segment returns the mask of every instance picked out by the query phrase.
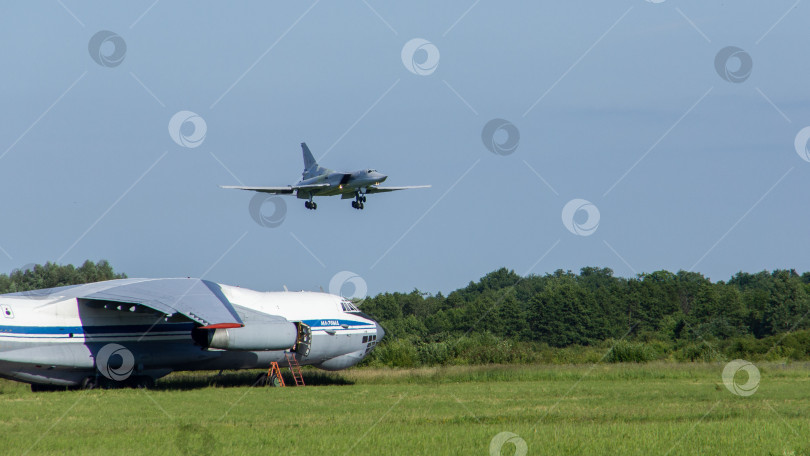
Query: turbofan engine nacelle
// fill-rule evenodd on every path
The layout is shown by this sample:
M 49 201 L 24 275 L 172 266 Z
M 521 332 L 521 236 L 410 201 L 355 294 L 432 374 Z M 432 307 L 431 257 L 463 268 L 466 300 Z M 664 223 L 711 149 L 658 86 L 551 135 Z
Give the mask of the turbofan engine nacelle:
M 238 328 L 208 330 L 206 340 L 202 341 L 203 347 L 227 350 L 259 351 L 282 350 L 291 349 L 297 342 L 297 329 L 294 323 L 286 322 L 257 323 Z

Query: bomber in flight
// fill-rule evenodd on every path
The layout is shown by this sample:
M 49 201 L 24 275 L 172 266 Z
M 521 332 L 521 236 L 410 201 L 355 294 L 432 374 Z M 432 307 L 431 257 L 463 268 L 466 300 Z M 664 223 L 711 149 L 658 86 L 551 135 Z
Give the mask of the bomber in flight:
M 0 377 L 30 383 L 34 392 L 69 386 L 88 388 L 124 386 L 149 386 L 172 371 L 268 368 L 274 361 L 286 367 L 291 364 L 312 365 L 325 370 L 339 370 L 358 364 L 384 336 L 383 327 L 357 309 L 351 301 L 336 295 L 310 292 L 260 292 L 192 278 L 172 279 L 124 279 L 0 295 Z
M 367 194 L 383 193 L 400 190 L 431 187 L 430 185 L 389 187 L 380 187 L 380 184 L 389 177 L 372 169 L 366 169 L 349 172 L 340 172 L 321 167 L 316 161 L 305 143 L 301 143 L 304 162 L 304 169 L 301 180 L 294 185 L 275 187 L 223 186 L 220 188 L 247 190 L 265 193 L 290 195 L 294 193 L 298 199 L 306 199 L 305 208 L 313 210 L 317 209 L 317 203 L 312 200 L 316 196 L 331 196 L 340 195 L 342 200 L 354 198 L 351 206 L 356 209 L 363 209 Z

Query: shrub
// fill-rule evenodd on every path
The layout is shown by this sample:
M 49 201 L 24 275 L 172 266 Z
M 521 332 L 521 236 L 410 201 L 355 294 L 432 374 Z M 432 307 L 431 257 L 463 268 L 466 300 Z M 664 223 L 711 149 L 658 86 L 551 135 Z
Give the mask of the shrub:
M 404 339 L 396 339 L 375 348 L 372 352 L 373 357 L 370 364 L 375 364 L 393 367 L 416 367 L 419 363 L 419 355 L 415 345 L 411 341 Z
M 605 359 L 609 363 L 630 362 L 643 363 L 657 359 L 659 355 L 657 351 L 652 346 L 642 342 L 631 342 L 624 340 L 620 340 L 613 345 Z
M 712 345 L 705 341 L 689 343 L 673 352 L 673 357 L 678 361 L 701 361 L 705 362 L 716 361 L 722 361 L 725 357 Z

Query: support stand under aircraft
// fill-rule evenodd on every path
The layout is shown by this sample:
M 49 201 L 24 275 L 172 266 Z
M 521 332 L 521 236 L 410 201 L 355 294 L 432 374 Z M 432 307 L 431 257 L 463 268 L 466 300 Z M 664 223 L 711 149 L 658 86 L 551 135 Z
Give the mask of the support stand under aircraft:
M 266 193 L 287 195 L 294 194 L 300 199 L 305 199 L 305 208 L 313 210 L 317 209 L 317 204 L 313 200 L 315 196 L 331 196 L 340 195 L 342 200 L 354 198 L 351 205 L 354 209 L 363 210 L 367 194 L 382 193 L 400 190 L 431 187 L 429 185 L 393 187 L 380 187 L 379 185 L 389 177 L 372 169 L 367 169 L 350 172 L 338 172 L 319 166 L 305 143 L 301 143 L 304 162 L 304 169 L 301 180 L 296 185 L 276 187 L 220 186 L 222 188 L 246 190 Z

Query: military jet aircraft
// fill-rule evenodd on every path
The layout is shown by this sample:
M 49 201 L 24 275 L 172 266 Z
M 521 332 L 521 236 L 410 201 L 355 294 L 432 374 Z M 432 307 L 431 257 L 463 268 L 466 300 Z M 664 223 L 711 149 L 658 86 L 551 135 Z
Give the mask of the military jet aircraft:
M 340 195 L 342 199 L 353 199 L 352 208 L 363 210 L 367 194 L 383 193 L 400 190 L 431 187 L 430 185 L 391 187 L 380 187 L 379 185 L 389 177 L 372 169 L 366 169 L 350 172 L 340 172 L 321 167 L 316 161 L 305 143 L 301 143 L 304 162 L 304 169 L 301 180 L 297 184 L 288 186 L 274 187 L 222 186 L 220 188 L 247 190 L 258 192 L 276 194 L 294 194 L 300 199 L 306 199 L 305 208 L 313 210 L 317 209 L 317 204 L 312 200 L 316 196 L 331 196 Z
M 260 292 L 192 278 L 170 279 L 124 279 L 0 295 L 0 377 L 30 383 L 33 392 L 69 386 L 88 388 L 118 386 L 150 386 L 157 379 L 175 371 L 268 368 L 273 361 L 285 367 L 294 362 L 327 370 L 344 369 L 360 362 L 384 336 L 383 327 L 357 309 L 352 302 L 339 296 L 312 292 Z

